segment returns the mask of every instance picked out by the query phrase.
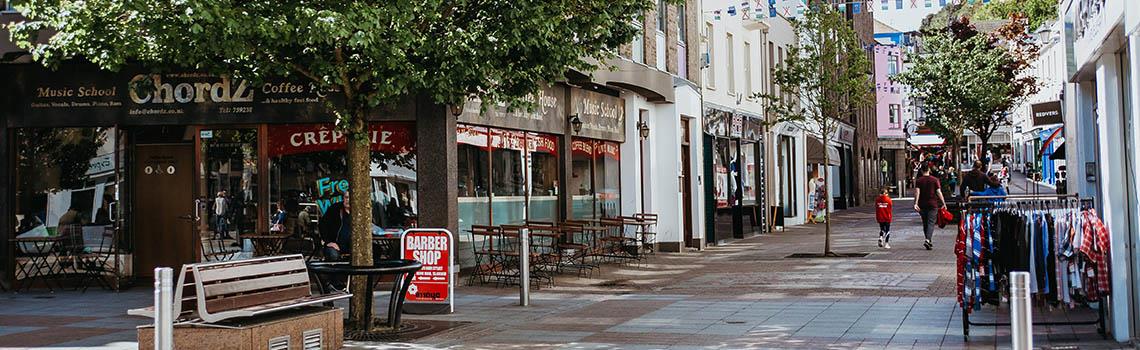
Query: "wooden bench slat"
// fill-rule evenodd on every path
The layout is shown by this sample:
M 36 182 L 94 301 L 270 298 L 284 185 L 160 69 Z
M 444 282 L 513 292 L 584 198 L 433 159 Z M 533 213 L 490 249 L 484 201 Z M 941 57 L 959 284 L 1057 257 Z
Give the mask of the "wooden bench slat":
M 201 296 L 208 299 L 214 297 L 273 288 L 277 288 L 299 284 L 303 284 L 307 286 L 309 282 L 309 275 L 305 272 L 295 273 L 258 278 L 204 285 L 203 290 L 205 295 Z
M 308 297 L 311 295 L 310 286 L 299 286 L 282 289 L 276 289 L 268 291 L 215 299 L 206 300 L 206 308 L 209 312 L 213 313 L 246 308 L 262 304 L 273 303 Z
M 199 269 L 199 280 L 207 284 L 211 282 L 246 277 L 269 274 L 275 274 L 299 271 L 303 271 L 307 268 L 303 259 L 290 259 L 278 261 L 229 267 L 217 267 L 206 269 Z

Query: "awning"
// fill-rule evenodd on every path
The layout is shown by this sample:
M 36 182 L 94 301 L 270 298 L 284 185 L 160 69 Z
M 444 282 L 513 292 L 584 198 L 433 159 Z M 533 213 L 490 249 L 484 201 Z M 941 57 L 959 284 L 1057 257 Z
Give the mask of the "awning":
M 1057 146 L 1057 147 L 1049 157 L 1049 159 L 1054 160 L 1062 160 L 1066 159 L 1065 149 L 1065 145 L 1063 142 L 1061 145 Z
M 939 146 L 944 144 L 944 140 L 940 137 L 936 135 L 911 135 L 907 141 L 912 145 L 921 147 L 926 146 Z
M 810 164 L 821 164 L 825 163 L 825 159 L 824 152 L 825 148 L 821 141 L 817 137 L 810 136 L 806 138 L 807 148 L 807 162 Z M 831 147 L 826 147 L 827 156 L 830 165 L 841 165 L 839 151 L 833 146 Z

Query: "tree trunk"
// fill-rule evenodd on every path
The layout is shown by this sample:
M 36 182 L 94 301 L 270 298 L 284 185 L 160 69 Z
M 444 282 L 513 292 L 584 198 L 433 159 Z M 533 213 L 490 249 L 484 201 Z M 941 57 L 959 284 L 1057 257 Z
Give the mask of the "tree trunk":
M 370 175 L 370 142 L 364 110 L 359 107 L 353 110 L 346 134 L 346 152 L 348 165 L 349 198 L 346 198 L 351 208 L 352 250 L 351 254 L 353 266 L 372 266 L 372 203 L 370 196 L 372 187 Z M 368 299 L 373 298 L 368 291 L 368 279 L 362 276 L 351 278 L 350 289 L 352 294 L 350 312 L 350 328 L 358 330 L 370 330 L 372 325 L 372 312 L 366 307 Z
M 827 256 L 831 255 L 831 237 L 830 214 L 830 209 L 832 198 L 830 183 L 830 161 L 829 152 L 827 152 L 827 147 L 832 147 L 827 143 L 827 139 L 825 136 L 824 145 L 824 158 L 825 162 L 824 167 L 824 186 L 825 192 L 824 196 L 825 204 L 824 210 L 825 220 L 825 240 L 823 256 Z
M 825 190 L 824 196 L 825 238 L 823 256 L 828 256 L 832 254 L 831 245 L 830 209 L 832 198 L 832 190 L 830 184 L 830 156 L 828 150 L 830 146 L 829 142 L 830 128 L 825 127 L 826 123 L 831 121 L 825 120 L 819 120 L 825 123 L 821 123 L 821 131 L 823 147 L 824 164 L 823 169 L 823 176 L 824 182 L 823 187 Z M 824 118 L 831 118 L 826 116 Z

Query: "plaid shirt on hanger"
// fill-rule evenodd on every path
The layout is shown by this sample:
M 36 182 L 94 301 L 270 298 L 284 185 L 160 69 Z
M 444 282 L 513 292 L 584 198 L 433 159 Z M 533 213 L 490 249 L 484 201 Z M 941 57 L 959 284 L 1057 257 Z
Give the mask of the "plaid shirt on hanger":
M 1081 253 L 1085 255 L 1094 266 L 1096 276 L 1095 281 L 1096 286 L 1087 288 L 1090 298 L 1097 300 L 1104 296 L 1108 296 L 1111 291 L 1109 265 L 1110 257 L 1109 234 L 1101 219 L 1092 210 L 1087 210 L 1082 214 L 1084 221 L 1083 227 L 1084 233 L 1080 249 Z

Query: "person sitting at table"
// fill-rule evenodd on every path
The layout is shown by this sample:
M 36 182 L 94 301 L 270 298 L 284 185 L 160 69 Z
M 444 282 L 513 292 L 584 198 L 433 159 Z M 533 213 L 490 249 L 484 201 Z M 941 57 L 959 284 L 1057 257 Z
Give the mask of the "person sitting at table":
M 343 197 L 345 199 L 340 202 L 330 205 L 320 219 L 318 225 L 318 230 L 322 239 L 324 256 L 327 261 L 336 261 L 341 260 L 341 256 L 350 254 L 351 250 L 351 222 L 349 198 L 349 194 L 346 190 Z
M 288 226 L 285 224 L 288 217 L 283 200 L 279 200 L 276 204 L 276 211 L 271 218 L 270 232 L 274 234 L 283 234 L 288 233 Z

